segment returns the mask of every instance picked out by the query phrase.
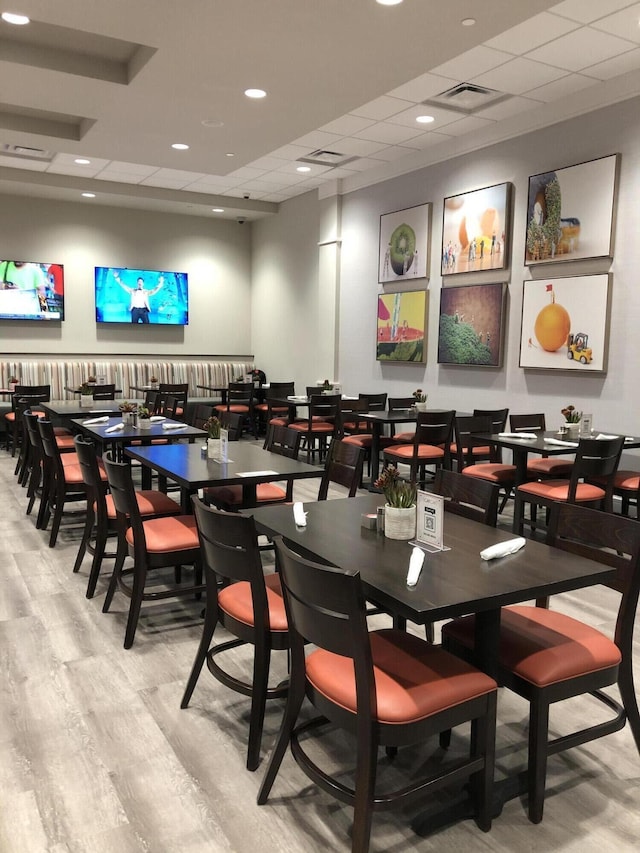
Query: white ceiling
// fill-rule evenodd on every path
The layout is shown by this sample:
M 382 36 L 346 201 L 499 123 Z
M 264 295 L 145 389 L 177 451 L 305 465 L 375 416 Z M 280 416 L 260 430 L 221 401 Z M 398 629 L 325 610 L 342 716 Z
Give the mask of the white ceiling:
M 482 0 L 405 0 L 401 5 L 386 7 L 369 0 L 111 0 L 0 0 L 0 10 L 25 13 L 33 24 L 19 28 L 0 21 L 0 146 L 21 146 L 50 152 L 44 161 L 0 153 L 0 192 L 80 201 L 83 190 L 97 194 L 81 201 L 211 216 L 258 218 L 277 211 L 277 203 L 325 184 L 347 191 L 640 93 L 640 3 L 623 0 Z M 504 97 L 494 104 L 469 114 L 421 103 L 462 82 L 498 90 Z M 310 173 L 298 173 L 299 160 L 320 149 L 342 154 L 344 166 L 313 165 Z M 242 94 L 247 87 L 264 88 L 267 98 L 253 102 Z M 416 124 L 417 115 L 434 115 L 432 124 Z M 189 151 L 173 151 L 173 142 L 189 143 Z M 90 165 L 76 165 L 77 156 L 91 159 Z M 477 18 L 475 26 L 462 26 L 464 18 Z M 213 214 L 211 207 L 224 207 L 225 214 Z

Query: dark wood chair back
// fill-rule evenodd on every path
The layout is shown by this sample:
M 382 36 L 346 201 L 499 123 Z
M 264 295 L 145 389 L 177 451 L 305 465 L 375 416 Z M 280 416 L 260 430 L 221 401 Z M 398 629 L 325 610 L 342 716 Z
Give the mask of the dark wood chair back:
M 364 450 L 354 445 L 344 443 L 337 439 L 333 439 L 328 451 L 324 470 L 319 489 L 318 500 L 326 500 L 330 483 L 342 486 L 348 490 L 348 497 L 354 497 L 362 479 L 362 472 L 364 460 Z
M 477 446 L 485 446 L 485 442 L 475 437 L 476 434 L 486 434 L 491 432 L 491 420 L 489 416 L 470 416 L 456 416 L 454 420 L 454 436 L 456 451 L 456 462 L 458 471 L 476 462 L 471 449 Z M 490 451 L 490 462 L 498 461 L 496 452 Z
M 364 421 L 360 421 L 359 414 L 369 411 L 367 401 L 363 399 L 353 400 L 344 400 L 340 399 L 338 404 L 339 412 L 338 436 L 342 436 L 346 434 L 353 435 L 370 432 L 370 428 L 368 423 Z
M 294 381 L 289 381 L 285 382 L 271 382 L 269 389 L 264 389 L 268 397 L 281 399 L 291 395 L 295 395 L 295 385 Z
M 93 400 L 115 400 L 115 384 L 94 385 L 93 392 Z
M 274 424 L 269 424 L 267 434 L 264 445 L 265 450 L 293 459 L 298 459 L 302 434 L 299 432 L 286 427 Z
M 202 429 L 207 420 L 211 417 L 218 414 L 215 410 L 213 404 L 197 404 L 193 410 L 192 426 Z
M 364 399 L 367 403 L 367 411 L 385 411 L 387 404 L 387 393 L 379 393 L 373 394 L 359 393 L 359 399 Z
M 612 507 L 612 495 L 615 476 L 624 444 L 624 436 L 617 436 L 609 439 L 583 438 L 579 440 L 578 448 L 569 480 L 569 491 L 567 501 L 571 503 L 575 502 L 576 490 L 580 481 L 598 478 L 598 484 L 605 490 L 604 508 L 610 511 Z
M 228 441 L 237 441 L 242 437 L 244 419 L 242 414 L 227 411 L 219 412 L 219 419 L 222 427 L 228 431 Z
M 179 410 L 183 410 L 181 403 L 178 398 L 168 394 L 162 401 L 160 408 L 159 414 L 171 419 L 177 419 L 181 413 Z
M 417 416 L 414 443 L 416 450 L 421 445 L 443 446 L 445 453 L 445 467 L 450 467 L 450 453 L 449 448 L 452 439 L 455 414 L 454 410 L 438 412 L 433 411 L 419 412 Z
M 490 427 L 490 433 L 497 433 L 505 431 L 506 423 L 509 411 L 508 407 L 500 409 L 491 410 L 481 409 L 473 409 L 473 416 L 484 417 L 489 417 L 491 422 Z
M 542 431 L 546 431 L 546 421 L 544 413 L 536 413 L 534 414 L 512 414 L 509 416 L 510 428 L 512 432 Z
M 144 406 L 148 409 L 151 414 L 159 414 L 161 409 L 163 398 L 158 390 L 146 390 L 144 397 Z
M 500 490 L 497 485 L 488 481 L 473 477 L 467 477 L 457 472 L 439 468 L 436 473 L 433 491 L 437 494 L 449 499 L 445 503 L 445 511 L 478 521 L 489 526 L 497 526 L 498 505 Z

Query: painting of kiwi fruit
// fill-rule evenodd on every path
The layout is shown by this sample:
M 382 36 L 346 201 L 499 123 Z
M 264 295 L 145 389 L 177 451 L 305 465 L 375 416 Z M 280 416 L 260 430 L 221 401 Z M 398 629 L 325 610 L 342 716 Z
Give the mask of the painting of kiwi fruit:
M 379 267 L 379 282 L 383 283 L 426 278 L 429 265 L 429 237 L 431 205 L 427 203 L 380 216 Z

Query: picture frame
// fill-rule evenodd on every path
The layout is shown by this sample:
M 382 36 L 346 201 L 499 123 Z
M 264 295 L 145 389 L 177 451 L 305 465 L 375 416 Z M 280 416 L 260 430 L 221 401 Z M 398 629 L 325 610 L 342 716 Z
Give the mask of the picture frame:
M 583 163 L 534 175 L 529 180 L 525 243 L 525 266 L 549 263 L 564 263 L 569 261 L 613 256 L 614 215 L 620 155 L 614 154 Z
M 441 288 L 438 347 L 438 364 L 497 368 L 502 367 L 507 288 L 505 283 L 490 283 L 477 285 Z
M 611 273 L 524 281 L 523 290 L 520 353 L 519 366 L 525 368 L 592 373 L 606 373 L 612 281 Z
M 378 295 L 377 331 L 376 336 L 376 359 L 381 362 L 390 363 L 426 363 L 426 342 L 428 294 L 426 290 L 415 291 L 402 291 Z
M 445 276 L 489 270 L 507 269 L 510 249 L 511 199 L 512 183 L 502 183 L 450 196 L 444 198 L 441 258 L 441 275 Z
M 379 268 L 378 283 L 384 283 L 413 280 L 428 277 L 430 258 L 430 231 L 432 203 L 426 203 L 419 205 L 380 215 L 379 258 Z

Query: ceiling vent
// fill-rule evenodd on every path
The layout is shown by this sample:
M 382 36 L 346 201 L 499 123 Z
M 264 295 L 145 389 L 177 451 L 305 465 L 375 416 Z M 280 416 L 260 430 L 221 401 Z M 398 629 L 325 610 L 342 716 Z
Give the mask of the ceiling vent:
M 298 162 L 329 167 L 333 168 L 344 165 L 357 159 L 359 157 L 322 149 L 319 149 L 312 152 L 307 156 L 298 158 Z
M 462 83 L 422 102 L 424 105 L 441 107 L 469 115 L 511 97 L 504 93 L 474 84 Z
M 45 150 L 26 146 L 7 144 L 0 145 L 0 152 L 4 155 L 24 159 L 49 162 L 53 159 L 55 153 Z

